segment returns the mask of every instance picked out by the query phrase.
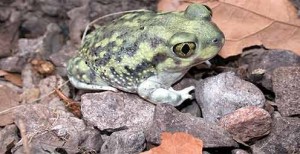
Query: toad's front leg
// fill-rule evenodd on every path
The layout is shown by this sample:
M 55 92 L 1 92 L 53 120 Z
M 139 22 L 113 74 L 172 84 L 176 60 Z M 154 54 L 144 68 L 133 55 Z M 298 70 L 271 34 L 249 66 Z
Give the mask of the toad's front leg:
M 195 89 L 195 87 L 193 86 L 188 87 L 182 90 L 178 91 L 173 90 L 170 86 L 167 90 L 165 86 L 160 83 L 149 80 L 147 80 L 145 81 L 139 85 L 138 90 L 138 94 L 142 97 L 155 104 L 166 103 L 175 106 L 181 105 L 180 104 L 187 99 L 192 99 L 192 96 L 188 93 L 191 91 Z

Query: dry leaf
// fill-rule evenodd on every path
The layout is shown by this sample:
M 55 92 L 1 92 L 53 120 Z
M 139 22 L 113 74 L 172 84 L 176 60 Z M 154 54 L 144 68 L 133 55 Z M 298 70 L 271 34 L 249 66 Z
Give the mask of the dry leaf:
M 47 75 L 48 74 L 52 74 L 54 72 L 55 68 L 53 64 L 51 62 L 43 60 L 42 60 L 35 59 L 31 61 L 31 65 L 32 64 L 34 69 L 36 70 L 41 74 Z
M 231 56 L 240 54 L 243 48 L 255 45 L 263 45 L 267 48 L 280 49 L 284 49 L 291 50 L 300 56 L 300 20 L 297 16 L 297 11 L 296 9 L 289 0 L 216 0 L 209 1 L 207 0 L 187 0 L 183 1 L 177 0 L 161 0 L 158 6 L 158 10 L 166 11 L 183 10 L 191 3 L 202 3 L 212 8 L 213 12 L 213 20 L 225 34 L 226 41 L 224 46 L 220 53 L 221 56 L 225 58 Z
M 18 85 L 16 86 L 22 87 L 22 80 L 21 75 L 13 73 L 5 72 L 7 71 L 0 70 L 0 77 L 1 77 L 3 76 L 5 80 L 6 80 L 12 83 L 13 84 Z
M 57 95 L 62 99 L 65 104 L 66 108 L 77 117 L 80 118 L 82 117 L 81 111 L 80 107 L 81 108 L 79 103 L 71 99 L 66 96 L 58 89 L 54 89 Z
M 140 153 L 143 154 L 202 154 L 203 142 L 199 139 L 196 138 L 189 134 L 182 132 L 177 132 L 173 134 L 167 132 L 163 132 L 161 136 L 162 142 L 161 140 L 161 145 L 146 152 Z

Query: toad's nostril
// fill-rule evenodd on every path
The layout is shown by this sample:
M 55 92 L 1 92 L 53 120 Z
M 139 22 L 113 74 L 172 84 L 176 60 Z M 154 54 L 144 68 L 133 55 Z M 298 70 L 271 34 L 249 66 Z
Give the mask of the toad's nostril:
M 222 46 L 222 45 L 224 42 L 223 38 L 219 37 L 217 37 L 211 40 L 211 44 L 217 46 Z
M 219 44 L 220 40 L 219 38 L 214 38 L 212 41 L 213 44 Z

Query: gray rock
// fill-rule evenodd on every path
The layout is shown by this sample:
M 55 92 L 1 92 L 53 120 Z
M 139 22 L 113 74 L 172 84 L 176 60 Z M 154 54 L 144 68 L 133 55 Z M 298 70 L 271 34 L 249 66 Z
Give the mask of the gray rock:
M 114 154 L 112 153 L 119 154 L 137 154 L 143 151 L 145 148 L 146 147 L 145 136 L 142 129 L 129 129 L 127 130 L 120 131 L 118 132 L 114 132 L 105 142 L 102 146 L 101 150 L 101 154 Z
M 70 30 L 69 36 L 73 43 L 74 42 L 76 44 L 80 44 L 81 40 L 81 36 L 86 27 L 89 23 L 90 22 L 89 15 L 90 10 L 89 6 L 90 0 L 86 0 L 85 2 L 84 0 L 82 6 L 78 7 L 75 8 L 67 12 L 68 17 L 70 18 L 69 27 L 69 32 Z
M 196 99 L 192 99 L 193 100 L 187 100 L 183 102 L 183 104 L 176 108 L 178 109 L 182 112 L 185 113 L 189 113 L 194 116 L 199 117 L 201 116 L 201 110 L 197 102 L 196 103 Z M 197 80 L 190 78 L 183 78 L 183 79 L 172 87 L 176 90 L 181 90 L 187 87 L 191 86 L 195 86 L 197 82 Z M 191 93 L 191 95 L 195 98 L 194 93 Z
M 25 64 L 34 57 L 38 57 L 41 56 L 47 59 L 50 54 L 57 52 L 60 50 L 64 42 L 64 38 L 63 38 L 62 34 L 60 34 L 61 30 L 57 24 L 52 23 L 47 26 L 47 30 L 45 34 L 42 36 L 35 39 L 19 39 L 18 42 L 18 53 L 12 57 L 9 57 L 13 60 L 8 61 L 7 59 L 6 65 L 2 64 L 2 65 L 6 66 L 15 67 L 19 68 L 17 70 L 19 73 L 20 71 Z M 0 61 L 0 67 L 3 62 Z M 10 70 L 14 70 L 11 67 Z M 11 65 L 16 65 L 14 66 L 9 66 Z
M 51 23 L 50 19 L 46 17 L 43 17 L 43 13 L 38 11 L 36 12 L 29 11 L 23 15 L 22 16 L 24 22 L 22 22 L 21 26 L 21 30 L 25 31 L 23 35 L 24 35 L 25 38 L 36 38 L 41 36 L 45 33 L 47 28 L 46 28 L 49 23 Z M 32 7 L 32 5 L 28 6 L 31 7 Z
M 296 154 L 300 153 L 300 147 L 299 149 L 300 141 L 300 119 L 295 117 L 291 118 L 292 117 L 282 117 L 277 113 L 275 113 L 274 120 L 271 132 L 267 137 L 257 142 L 253 145 L 251 147 L 254 154 Z
M 286 66 L 299 66 L 300 64 L 300 56 L 299 56 L 294 53 L 290 51 L 282 50 L 272 50 L 258 49 L 255 49 L 244 52 L 243 53 L 240 59 L 240 65 L 247 65 L 247 75 L 250 80 L 255 83 L 260 84 L 264 87 L 269 90 L 272 90 L 272 80 L 271 82 L 273 72 L 276 68 Z
M 59 66 L 66 67 L 67 65 L 68 60 L 72 57 L 74 57 L 77 53 L 77 49 L 74 44 L 73 45 L 70 41 L 68 42 L 67 43 L 67 44 L 63 46 L 59 52 L 56 52 L 51 55 L 49 56 L 51 57 L 49 57 L 51 61 L 52 61 L 55 66 Z
M 274 70 L 272 79 L 274 94 L 275 92 L 275 103 L 277 104 L 279 112 L 284 116 L 291 116 L 300 115 L 300 67 L 282 67 L 275 70 Z
M 12 82 L 2 81 L 0 79 L 0 85 L 7 86 L 8 87 L 15 92 L 20 94 L 21 93 L 23 92 L 22 88 L 19 87 L 11 83 Z
M 182 113 L 180 112 L 172 106 L 166 104 L 156 105 L 155 111 L 154 120 L 150 128 L 146 133 L 146 140 L 153 144 L 160 144 L 160 134 L 163 132 L 185 132 L 194 136 L 204 141 L 204 148 L 228 147 L 234 147 L 238 145 L 225 130 L 219 126 L 206 121 L 202 118 L 195 117 L 189 114 Z
M 148 128 L 153 118 L 154 110 L 155 106 L 152 104 L 142 99 L 136 95 L 122 92 L 115 93 L 108 91 L 107 92 L 97 93 L 92 93 L 84 94 L 82 97 L 81 112 L 82 110 L 83 119 L 87 121 L 91 125 L 95 126 L 101 130 L 113 131 L 116 129 L 127 127 L 131 127 Z
M 73 45 L 70 41 L 59 50 L 59 52 L 56 52 L 50 55 L 50 59 L 56 67 L 56 73 L 60 75 L 61 76 L 66 77 L 67 75 L 66 69 L 67 63 L 70 58 L 75 56 L 77 53 L 77 49 L 74 44 Z
M 243 80 L 236 76 L 231 71 L 226 73 L 222 73 L 216 76 L 208 78 L 204 80 L 199 81 L 196 87 L 195 93 L 197 101 L 202 109 L 202 114 L 204 119 L 211 122 L 215 122 L 223 116 L 232 112 L 239 108 L 246 106 L 254 106 L 263 107 L 265 102 L 265 98 L 263 94 L 256 86 L 249 82 Z
M 8 20 L 2 24 L 0 24 L 0 58 L 5 57 L 6 57 L 12 54 L 12 52 L 14 49 L 17 41 L 18 35 L 18 29 L 20 24 L 20 20 L 18 16 L 16 20 L 17 21 L 10 21 Z M 0 14 L 0 19 L 2 14 L 3 16 L 2 17 L 6 18 L 4 14 L 6 14 L 5 13 L 1 11 Z M 0 8 L 1 10 L 4 8 Z M 8 14 L 11 14 L 11 10 L 10 13 Z M 3 11 L 5 11 L 4 9 Z M 16 12 L 15 10 L 14 12 Z M 0 68 L 2 68 L 1 66 Z M 7 17 L 8 19 L 8 16 Z
M 17 56 L 12 56 L 14 57 L 11 57 L 0 59 L 0 68 L 3 70 L 10 72 L 21 72 L 22 70 L 22 69 L 27 62 L 26 59 L 27 61 L 26 57 L 22 58 Z
M 220 119 L 220 125 L 224 128 L 231 134 L 235 137 L 244 142 L 249 141 L 249 140 L 254 138 L 261 137 L 268 134 L 270 132 L 272 119 L 271 118 L 270 114 L 265 110 L 258 107 L 252 106 L 247 106 L 249 107 L 244 107 L 237 110 L 227 115 L 226 115 Z
M 59 109 L 59 111 L 66 111 L 65 105 L 56 94 L 52 94 L 55 87 L 60 87 L 60 91 L 67 97 L 69 97 L 70 93 L 69 87 L 67 86 L 62 86 L 66 81 L 61 77 L 58 75 L 51 75 L 53 76 L 49 76 L 43 79 L 39 82 L 38 87 L 40 90 L 40 97 L 41 95 L 40 103 L 42 104 L 49 105 L 49 107 Z
M 250 153 L 242 149 L 236 149 L 232 150 L 232 153 L 230 154 L 248 154 Z
M 37 73 L 38 72 L 34 70 L 31 64 L 27 64 L 24 66 L 23 67 L 21 75 L 22 73 L 22 88 L 24 89 L 28 89 L 35 88 L 37 86 L 41 79 L 41 76 Z
M 60 1 L 56 0 L 38 0 L 37 2 L 39 3 L 42 11 L 47 15 L 53 16 L 57 16 L 61 13 L 63 9 L 61 4 Z
M 12 9 L 11 7 L 5 7 L 1 6 L 0 9 L 0 21 L 3 22 L 9 19 Z
M 93 129 L 89 128 L 91 129 L 87 129 L 82 133 L 83 139 L 82 137 L 83 142 L 79 146 L 86 150 L 87 151 L 92 151 L 99 152 L 101 150 L 101 146 L 102 146 L 104 142 L 101 136 L 101 135 L 100 131 Z
M 4 154 L 5 153 L 10 153 L 10 148 L 12 148 L 12 146 L 16 144 L 20 139 L 18 136 L 18 128 L 14 125 L 9 125 L 5 126 L 2 130 L 0 127 L 0 153 Z
M 34 104 L 30 105 L 25 105 L 18 108 L 14 110 L 15 117 L 15 121 L 16 125 L 20 128 L 20 124 L 21 120 L 24 123 L 27 135 L 32 138 L 31 142 L 31 153 L 54 153 L 58 150 L 63 150 L 69 153 L 76 153 L 80 151 L 80 147 L 87 149 L 94 149 L 99 151 L 101 144 L 102 146 L 101 134 L 96 130 L 91 128 L 87 128 L 83 120 L 77 118 L 73 116 L 69 113 L 56 108 L 50 107 L 44 104 Z M 15 153 L 23 153 L 23 146 L 17 145 L 11 150 Z M 91 143 L 91 141 L 96 141 L 98 142 Z

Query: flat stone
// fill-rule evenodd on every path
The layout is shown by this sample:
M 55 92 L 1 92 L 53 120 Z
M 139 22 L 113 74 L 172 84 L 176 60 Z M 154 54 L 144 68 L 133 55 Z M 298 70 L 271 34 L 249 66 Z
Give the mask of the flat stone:
M 253 153 L 262 154 L 296 154 L 300 153 L 300 147 L 299 149 L 300 141 L 300 119 L 295 117 L 282 117 L 278 114 L 280 113 L 275 113 L 274 119 L 271 132 L 268 136 L 259 141 L 258 141 L 253 145 L 251 146 Z
M 238 145 L 225 130 L 221 127 L 212 123 L 206 121 L 202 118 L 195 117 L 189 114 L 179 112 L 176 108 L 167 104 L 161 104 L 156 106 L 155 111 L 154 120 L 150 128 L 146 133 L 146 140 L 153 144 L 160 144 L 160 136 L 162 132 L 184 132 L 192 135 L 204 141 L 204 148 L 228 147 L 234 147 Z
M 300 67 L 282 67 L 275 70 L 274 70 L 272 79 L 274 94 L 275 92 L 275 103 L 277 104 L 279 112 L 284 116 L 293 116 L 300 115 Z
M 143 129 L 148 128 L 151 123 L 153 118 L 154 110 L 155 106 L 136 95 L 122 92 L 116 92 L 105 91 L 107 92 L 95 93 L 89 93 L 82 95 L 82 101 L 81 108 L 83 119 L 87 121 L 90 125 L 95 126 L 101 130 L 105 130 L 114 132 L 117 129 L 128 127 L 138 127 Z
M 116 132 L 113 133 L 105 142 L 102 146 L 101 150 L 101 154 L 114 154 L 112 153 L 119 154 L 136 154 L 141 152 L 145 149 L 146 145 L 145 134 L 144 134 L 142 129 L 127 129 L 129 130 L 124 130 Z
M 270 132 L 272 119 L 271 118 L 270 114 L 265 110 L 258 107 L 252 106 L 247 106 L 249 107 L 244 107 L 237 110 L 227 115 L 226 115 L 220 119 L 220 125 L 224 128 L 231 134 L 235 137 L 244 142 L 248 141 L 251 139 L 259 137 L 266 135 Z
M 251 83 L 241 79 L 232 72 L 225 72 L 227 73 L 222 73 L 216 76 L 204 79 L 199 81 L 196 87 L 195 92 L 196 98 L 202 110 L 202 114 L 204 119 L 212 122 L 217 122 L 221 117 L 234 111 L 239 108 L 246 106 L 252 106 L 263 107 L 265 102 L 265 98 L 262 92 L 255 85 Z

